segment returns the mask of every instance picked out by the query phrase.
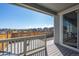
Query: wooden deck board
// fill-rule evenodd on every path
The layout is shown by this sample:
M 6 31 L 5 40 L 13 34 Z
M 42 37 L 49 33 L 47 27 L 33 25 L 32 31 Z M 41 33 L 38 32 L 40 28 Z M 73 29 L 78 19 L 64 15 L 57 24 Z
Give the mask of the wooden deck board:
M 56 44 L 54 42 L 54 38 L 51 38 L 51 40 L 47 41 L 47 50 L 48 56 L 79 56 L 79 53 L 70 49 L 64 47 Z M 48 37 L 48 39 L 49 39 L 49 38 Z

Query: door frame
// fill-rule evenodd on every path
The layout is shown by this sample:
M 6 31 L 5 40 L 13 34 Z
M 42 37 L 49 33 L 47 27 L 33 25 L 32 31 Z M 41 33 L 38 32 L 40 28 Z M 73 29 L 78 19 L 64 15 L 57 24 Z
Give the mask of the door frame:
M 60 40 L 59 38 L 60 42 L 59 40 L 60 45 L 61 45 L 68 48 L 73 50 L 79 52 L 79 49 L 69 46 L 65 44 L 63 44 L 63 15 L 68 13 L 79 9 L 79 5 L 75 5 L 77 6 L 74 6 L 63 11 L 59 13 L 58 12 L 60 23 Z M 78 40 L 77 38 L 77 43 L 79 43 Z M 77 32 L 78 34 L 78 31 Z M 78 35 L 77 36 L 78 38 Z

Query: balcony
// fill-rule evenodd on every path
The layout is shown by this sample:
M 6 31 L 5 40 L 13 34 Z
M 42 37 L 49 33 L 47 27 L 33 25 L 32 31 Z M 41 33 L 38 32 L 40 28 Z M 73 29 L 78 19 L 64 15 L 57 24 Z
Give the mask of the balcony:
M 1 56 L 8 55 L 16 55 L 14 56 L 19 55 L 17 56 L 22 55 L 27 56 L 34 55 L 38 54 L 37 55 L 39 54 L 46 55 L 46 42 L 45 35 L 39 36 L 41 35 L 36 35 L 38 36 L 31 36 L 25 37 L 13 38 L 9 39 L 5 40 L 7 39 L 4 40 L 0 40 L 1 47 L 0 48 L 0 54 Z M 42 51 L 42 52 L 41 53 L 41 51 Z
M 64 56 L 62 55 L 66 56 L 70 56 L 69 55 L 71 56 L 74 55 L 78 56 L 76 55 L 79 55 L 79 53 L 64 47 L 54 43 L 54 37 L 46 38 L 46 36 L 44 35 L 38 35 L 34 36 L 22 37 L 17 38 L 13 38 L 5 40 L 0 40 L 1 47 L 0 48 L 0 56 Z

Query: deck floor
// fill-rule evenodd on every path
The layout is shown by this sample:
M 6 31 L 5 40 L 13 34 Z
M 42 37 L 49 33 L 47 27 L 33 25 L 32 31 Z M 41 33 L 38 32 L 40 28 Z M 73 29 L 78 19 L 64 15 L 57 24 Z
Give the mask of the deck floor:
M 49 41 L 47 41 L 47 52 L 48 56 L 79 56 L 79 53 L 70 49 L 64 47 L 56 44 L 54 42 L 54 38 L 49 38 Z M 53 39 L 53 40 L 52 41 L 52 39 Z

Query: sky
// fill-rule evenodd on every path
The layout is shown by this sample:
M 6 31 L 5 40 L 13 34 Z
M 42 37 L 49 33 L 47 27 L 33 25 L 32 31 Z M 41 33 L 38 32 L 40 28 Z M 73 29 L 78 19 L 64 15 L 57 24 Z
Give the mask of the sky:
M 34 28 L 39 28 L 50 27 L 54 27 L 54 17 L 52 16 L 47 15 L 42 13 L 27 9 L 26 9 L 22 7 L 17 6 L 9 4 L 0 4 L 0 28 L 6 28 L 17 29 L 21 29 Z

